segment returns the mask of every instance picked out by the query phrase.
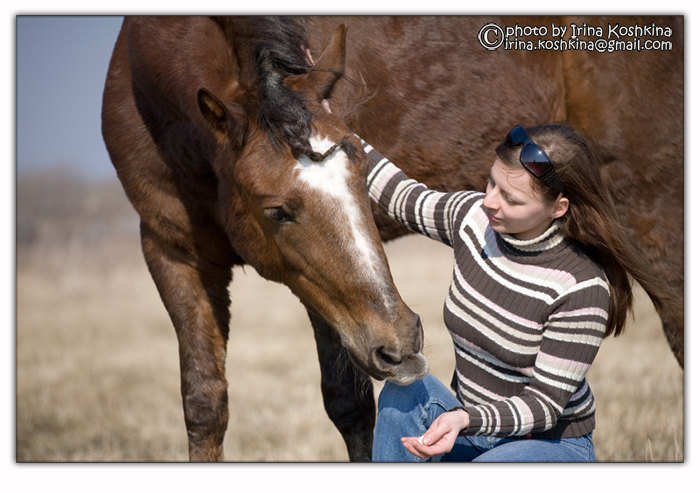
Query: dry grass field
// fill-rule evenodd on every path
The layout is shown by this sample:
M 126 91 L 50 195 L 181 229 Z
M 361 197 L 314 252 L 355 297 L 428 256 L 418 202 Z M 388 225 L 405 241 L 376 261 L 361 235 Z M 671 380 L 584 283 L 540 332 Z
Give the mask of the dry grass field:
M 16 460 L 20 462 L 177 462 L 187 460 L 187 445 L 179 389 L 176 336 L 141 257 L 136 232 L 137 220 L 115 182 L 96 186 L 34 176 L 18 181 L 18 211 L 16 363 Z M 250 462 L 347 461 L 345 445 L 323 410 L 313 335 L 303 307 L 284 286 L 263 281 L 252 268 L 236 269 L 232 286 L 232 324 L 227 363 L 231 417 L 225 441 L 226 460 Z M 598 461 L 627 462 L 684 462 L 684 374 L 671 355 L 649 301 L 642 294 L 633 322 L 623 336 L 605 341 L 589 378 L 598 404 L 597 427 L 594 437 Z M 397 286 L 407 303 L 422 316 L 426 334 L 425 352 L 436 375 L 448 383 L 454 359 L 449 339 L 442 323 L 442 303 L 450 280 L 451 250 L 440 244 L 416 236 L 389 243 L 386 247 Z M 376 394 L 382 383 L 375 383 Z

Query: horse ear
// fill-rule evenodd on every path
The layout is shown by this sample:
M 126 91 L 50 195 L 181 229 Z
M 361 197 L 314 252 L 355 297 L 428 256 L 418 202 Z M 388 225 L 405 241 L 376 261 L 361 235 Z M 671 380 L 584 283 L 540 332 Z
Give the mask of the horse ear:
M 243 108 L 239 105 L 234 103 L 226 104 L 221 101 L 218 97 L 205 88 L 201 88 L 198 92 L 198 104 L 202 115 L 211 128 L 218 139 L 222 141 L 230 141 L 237 149 L 242 146 L 246 128 L 246 120 Z
M 341 24 L 333 33 L 329 43 L 324 51 L 315 63 L 310 72 L 298 78 L 294 77 L 289 83 L 291 89 L 306 94 L 319 102 L 328 98 L 335 83 L 343 76 L 345 70 L 347 26 Z

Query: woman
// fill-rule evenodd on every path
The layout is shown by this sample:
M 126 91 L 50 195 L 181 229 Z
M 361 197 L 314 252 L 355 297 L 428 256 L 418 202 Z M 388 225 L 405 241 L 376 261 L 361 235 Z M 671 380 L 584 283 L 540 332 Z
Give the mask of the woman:
M 455 262 L 453 278 L 444 307 L 444 320 L 454 341 L 456 364 L 451 391 L 431 375 L 404 388 L 387 382 L 380 395 L 373 453 L 374 461 L 406 461 L 426 459 L 449 461 L 595 461 L 592 438 L 595 408 L 593 395 L 585 378 L 604 337 L 621 333 L 633 301 L 629 275 L 641 284 L 657 304 L 662 298 L 636 252 L 632 249 L 599 173 L 600 163 L 590 144 L 565 125 L 546 125 L 526 129 L 516 126 L 498 147 L 485 192 L 440 193 L 412 180 L 365 142 L 370 164 L 368 179 L 371 198 L 404 226 L 454 247 Z

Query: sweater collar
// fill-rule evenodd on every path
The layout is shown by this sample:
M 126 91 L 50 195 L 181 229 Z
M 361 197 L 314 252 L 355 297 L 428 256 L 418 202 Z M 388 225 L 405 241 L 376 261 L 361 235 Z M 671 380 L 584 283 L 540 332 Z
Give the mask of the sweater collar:
M 503 241 L 513 249 L 525 253 L 532 254 L 552 250 L 564 242 L 565 238 L 558 221 L 555 220 L 550 227 L 542 234 L 535 238 L 527 240 L 520 240 L 509 234 L 500 234 Z

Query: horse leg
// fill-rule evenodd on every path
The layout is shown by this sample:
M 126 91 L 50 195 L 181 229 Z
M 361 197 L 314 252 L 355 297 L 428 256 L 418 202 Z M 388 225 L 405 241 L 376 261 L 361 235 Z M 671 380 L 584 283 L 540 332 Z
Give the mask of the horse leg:
M 142 220 L 141 227 L 142 247 L 146 261 L 164 304 L 175 328 L 179 345 L 182 399 L 189 444 L 189 457 L 191 461 L 221 461 L 223 457 L 223 440 L 228 422 L 228 404 L 227 383 L 225 377 L 225 360 L 229 318 L 229 300 L 227 287 L 231 279 L 231 265 L 216 265 L 201 260 L 202 256 L 172 245 L 164 240 Z
M 358 370 L 350 360 L 346 350 L 342 347 L 338 335 L 322 318 L 312 311 L 308 311 L 314 331 L 321 370 L 321 388 L 326 412 L 343 437 L 348 451 L 350 461 L 370 461 L 371 457 L 376 409 L 371 381 L 369 377 Z

